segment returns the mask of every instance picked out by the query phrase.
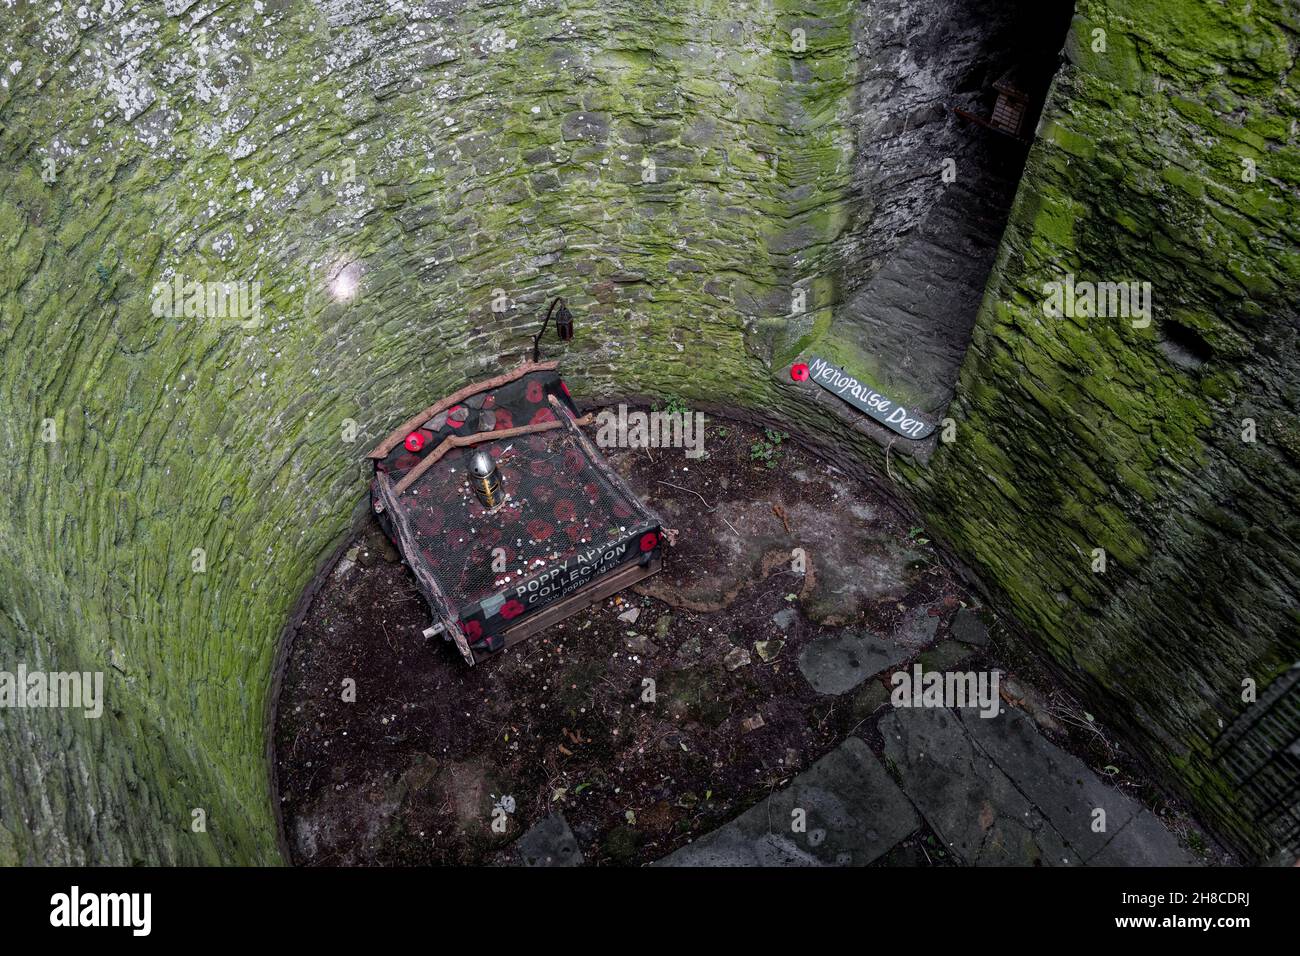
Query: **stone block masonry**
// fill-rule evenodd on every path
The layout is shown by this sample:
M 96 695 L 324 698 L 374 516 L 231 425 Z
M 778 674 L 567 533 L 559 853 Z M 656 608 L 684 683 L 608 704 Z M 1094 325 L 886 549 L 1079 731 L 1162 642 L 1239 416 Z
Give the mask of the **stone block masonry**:
M 851 469 L 886 474 L 883 450 L 848 417 L 809 403 L 781 381 L 782 363 L 828 331 L 853 277 L 877 276 L 895 237 L 921 216 L 890 203 L 895 222 L 853 219 L 866 199 L 895 197 L 907 175 L 931 175 L 928 152 L 886 183 L 861 174 L 874 155 L 856 135 L 853 91 L 863 66 L 856 43 L 884 3 L 541 2 L 518 8 L 468 2 L 420 4 L 285 0 L 210 10 L 181 2 L 0 9 L 0 476 L 0 668 L 106 672 L 102 719 L 48 709 L 0 712 L 0 862 L 268 862 L 277 859 L 263 748 L 274 644 L 294 602 L 363 497 L 362 453 L 412 406 L 521 358 L 548 297 L 562 292 L 579 320 L 564 370 L 577 395 L 673 395 L 754 415 L 827 447 Z M 892 457 L 899 490 L 1093 706 L 1225 832 L 1249 847 L 1259 844 L 1209 755 L 1210 742 L 1238 710 L 1242 679 L 1264 681 L 1298 655 L 1296 295 L 1300 217 L 1294 11 L 1280 0 L 1079 0 L 1065 69 L 1057 79 L 973 330 L 950 412 L 958 428 L 927 464 Z M 1155 318 L 1150 328 L 1041 314 L 1042 285 L 1070 274 L 1091 281 L 1152 281 Z M 200 282 L 261 282 L 259 321 L 154 315 L 149 293 L 178 274 Z M 1093 548 L 1109 555 L 1106 575 L 1090 571 Z

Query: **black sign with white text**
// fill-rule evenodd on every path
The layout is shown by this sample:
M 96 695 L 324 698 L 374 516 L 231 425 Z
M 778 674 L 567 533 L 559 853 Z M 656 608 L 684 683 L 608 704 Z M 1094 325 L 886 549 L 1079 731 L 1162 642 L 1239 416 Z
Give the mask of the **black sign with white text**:
M 818 357 L 813 357 L 808 366 L 809 377 L 819 385 L 865 413 L 898 434 L 913 440 L 922 440 L 934 432 L 935 425 L 925 421 L 912 412 L 835 366 Z

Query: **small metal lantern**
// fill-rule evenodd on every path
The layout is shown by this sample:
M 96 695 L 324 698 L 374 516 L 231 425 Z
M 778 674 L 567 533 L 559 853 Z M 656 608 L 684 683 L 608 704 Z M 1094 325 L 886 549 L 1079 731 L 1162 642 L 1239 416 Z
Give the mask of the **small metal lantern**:
M 491 510 L 500 505 L 504 499 L 499 472 L 495 463 L 486 451 L 479 450 L 473 453 L 469 462 L 469 481 L 476 495 L 484 508 Z
M 558 297 L 551 302 L 542 326 L 533 340 L 533 363 L 540 361 L 540 341 L 554 314 L 556 322 L 557 337 L 563 341 L 568 341 L 573 338 L 574 330 L 574 320 L 563 299 Z
M 573 317 L 562 298 L 559 303 L 559 308 L 555 316 L 557 335 L 563 341 L 568 341 L 573 338 L 574 330 L 574 324 Z

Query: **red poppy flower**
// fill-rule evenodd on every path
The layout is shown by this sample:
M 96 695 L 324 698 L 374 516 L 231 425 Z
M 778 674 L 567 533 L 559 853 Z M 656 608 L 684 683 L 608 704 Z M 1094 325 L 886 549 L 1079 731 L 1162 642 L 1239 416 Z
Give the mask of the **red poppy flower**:
M 581 453 L 575 449 L 571 448 L 565 452 L 565 464 L 569 471 L 575 474 L 581 471 L 585 465 L 585 459 Z
M 551 476 L 553 472 L 553 467 L 551 463 L 544 459 L 538 459 L 530 462 L 529 469 L 531 474 L 536 477 L 543 478 Z
M 543 387 L 540 381 L 534 380 L 527 384 L 525 397 L 529 403 L 537 404 L 543 401 Z
M 585 532 L 584 526 L 576 523 L 571 523 L 565 527 L 565 531 L 573 543 L 579 543 Z
M 421 451 L 427 440 L 427 436 L 420 430 L 409 433 L 405 438 L 404 445 L 407 451 L 414 453 Z
M 615 516 L 621 518 L 629 517 L 632 513 L 632 509 L 623 501 L 616 501 L 613 505 L 612 509 Z
M 640 551 L 645 552 L 651 551 L 658 543 L 659 537 L 655 532 L 648 532 L 642 536 L 640 543 Z
M 564 522 L 569 522 L 575 519 L 576 513 L 573 503 L 566 499 L 556 503 L 553 510 L 554 515 L 557 521 Z
M 482 627 L 481 622 L 474 620 L 462 622 L 462 629 L 466 636 L 472 640 L 476 640 L 482 635 Z
M 540 408 L 533 416 L 530 423 L 534 425 L 557 420 L 553 412 L 548 408 Z
M 494 430 L 504 430 L 514 427 L 511 414 L 506 408 L 496 410 L 496 418 Z
M 452 428 L 459 428 L 463 424 L 468 412 L 461 406 L 457 406 L 448 411 L 447 425 Z M 452 417 L 460 415 L 460 420 L 456 420 Z
M 553 533 L 554 529 L 548 522 L 538 519 L 529 522 L 526 529 L 530 539 L 540 542 L 546 540 Z
M 544 505 L 550 502 L 554 496 L 554 491 L 549 485 L 539 484 L 531 490 L 531 497 L 539 503 Z
M 525 611 L 525 606 L 517 600 L 511 599 L 503 605 L 500 612 L 502 617 L 507 620 L 513 619 L 521 614 Z
M 807 380 L 809 376 L 809 366 L 805 363 L 796 363 L 791 366 L 790 373 L 792 380 L 798 382 L 802 382 Z

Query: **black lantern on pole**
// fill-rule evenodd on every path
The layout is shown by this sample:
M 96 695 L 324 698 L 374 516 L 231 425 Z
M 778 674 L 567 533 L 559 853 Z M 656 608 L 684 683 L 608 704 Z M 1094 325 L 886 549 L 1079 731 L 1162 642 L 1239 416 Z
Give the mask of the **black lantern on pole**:
M 533 363 L 540 361 L 540 341 L 553 315 L 555 316 L 558 337 L 563 341 L 568 341 L 573 338 L 574 330 L 574 318 L 567 308 L 563 299 L 558 297 L 552 301 L 541 329 L 533 339 Z M 558 312 L 556 308 L 558 304 Z
M 563 341 L 568 341 L 572 339 L 574 331 L 573 324 L 573 317 L 567 308 L 562 298 L 559 304 L 559 308 L 555 315 L 556 324 L 558 337 Z

